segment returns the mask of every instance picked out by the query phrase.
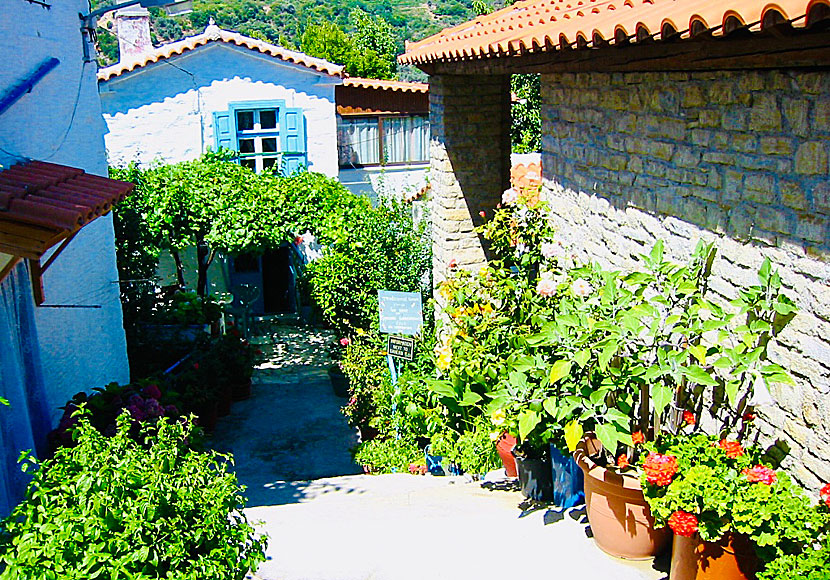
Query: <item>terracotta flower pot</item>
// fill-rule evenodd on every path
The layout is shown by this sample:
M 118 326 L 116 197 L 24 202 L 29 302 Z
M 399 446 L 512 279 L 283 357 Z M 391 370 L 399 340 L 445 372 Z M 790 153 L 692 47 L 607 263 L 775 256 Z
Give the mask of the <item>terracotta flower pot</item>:
M 497 442 L 496 447 L 497 452 L 504 466 L 507 477 L 517 477 L 517 467 L 515 458 L 512 453 L 512 451 L 517 442 L 516 438 L 506 432 L 501 434 L 501 435 Z
M 628 559 L 646 559 L 656 556 L 667 547 L 671 534 L 669 527 L 656 528 L 638 478 L 634 476 L 617 472 L 596 464 L 590 457 L 602 448 L 598 440 L 589 435 L 581 441 L 573 455 L 584 475 L 584 486 L 587 515 L 596 545 L 610 555 Z
M 232 397 L 233 401 L 239 401 L 244 400 L 250 398 L 251 394 L 251 387 L 252 383 L 250 377 L 242 382 L 233 386 Z
M 233 391 L 231 386 L 225 383 L 220 389 L 217 398 L 217 417 L 223 417 L 229 415 L 231 408 Z
M 749 539 L 741 535 L 728 534 L 716 542 L 705 542 L 696 534 L 691 537 L 687 537 L 675 535 L 673 540 L 670 579 L 675 580 L 754 580 L 758 562 L 754 547 Z

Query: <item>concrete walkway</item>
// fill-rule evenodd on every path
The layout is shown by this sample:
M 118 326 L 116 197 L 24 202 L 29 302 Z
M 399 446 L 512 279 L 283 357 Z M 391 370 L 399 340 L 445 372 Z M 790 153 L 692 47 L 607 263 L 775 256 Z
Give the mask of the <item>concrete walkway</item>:
M 581 509 L 563 513 L 543 507 L 525 512 L 518 507 L 523 497 L 517 492 L 488 488 L 462 477 L 437 477 L 402 474 L 367 476 L 352 462 L 349 450 L 358 441 L 338 410 L 345 401 L 334 396 L 326 371 L 328 335 L 292 327 L 272 327 L 268 339 L 269 362 L 256 372 L 252 399 L 234 404 L 231 416 L 221 419 L 213 438 L 214 448 L 234 453 L 238 477 L 248 488 L 248 517 L 270 536 L 267 560 L 251 578 L 262 580 L 494 580 L 535 578 L 625 580 L 654 580 L 666 577 L 664 561 L 655 569 L 653 562 L 628 562 L 607 556 L 595 546 Z

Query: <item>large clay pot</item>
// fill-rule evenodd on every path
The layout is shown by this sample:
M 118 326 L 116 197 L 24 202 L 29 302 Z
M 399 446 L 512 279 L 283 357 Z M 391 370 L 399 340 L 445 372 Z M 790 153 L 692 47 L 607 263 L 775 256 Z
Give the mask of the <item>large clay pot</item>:
M 704 542 L 696 533 L 693 537 L 673 536 L 670 579 L 675 580 L 754 580 L 758 562 L 754 547 L 749 539 L 744 536 L 728 534 L 716 542 Z
M 574 458 L 584 474 L 584 486 L 587 516 L 596 545 L 610 555 L 628 559 L 646 559 L 656 556 L 667 547 L 671 534 L 669 527 L 656 528 L 638 478 L 632 475 L 617 472 L 596 464 L 591 458 L 602 448 L 598 440 L 589 434 L 580 443 L 574 453 Z
M 517 470 L 516 461 L 512 453 L 512 451 L 517 442 L 516 438 L 505 432 L 503 432 L 497 442 L 496 447 L 497 452 L 504 466 L 507 477 L 517 477 Z

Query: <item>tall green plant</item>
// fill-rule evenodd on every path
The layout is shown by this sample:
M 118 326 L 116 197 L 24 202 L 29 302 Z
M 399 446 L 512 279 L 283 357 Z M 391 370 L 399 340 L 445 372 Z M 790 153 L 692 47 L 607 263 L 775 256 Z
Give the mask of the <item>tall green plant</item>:
M 265 559 L 266 538 L 257 534 L 241 511 L 245 502 L 235 476 L 227 470 L 228 458 L 212 452 L 195 452 L 187 445 L 192 432 L 188 423 L 170 423 L 161 418 L 153 430 L 145 429 L 142 444 L 131 438 L 129 414 L 122 414 L 117 421 L 117 431 L 111 438 L 101 434 L 82 415 L 75 431 L 76 447 L 58 449 L 54 458 L 37 466 L 25 498 L 5 521 L 0 539 L 0 559 L 6 567 L 0 574 L 3 580 L 43 579 L 78 580 L 105 578 L 208 580 L 238 580 Z M 33 459 L 23 465 L 32 467 Z

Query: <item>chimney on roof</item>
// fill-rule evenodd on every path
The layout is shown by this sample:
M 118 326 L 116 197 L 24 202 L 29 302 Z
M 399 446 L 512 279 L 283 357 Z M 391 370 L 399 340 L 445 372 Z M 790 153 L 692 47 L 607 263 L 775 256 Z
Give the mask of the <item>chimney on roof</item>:
M 119 43 L 119 55 L 120 63 L 139 59 L 143 55 L 153 49 L 150 33 L 150 12 L 145 8 L 137 5 L 117 11 L 114 16 L 116 32 Z

